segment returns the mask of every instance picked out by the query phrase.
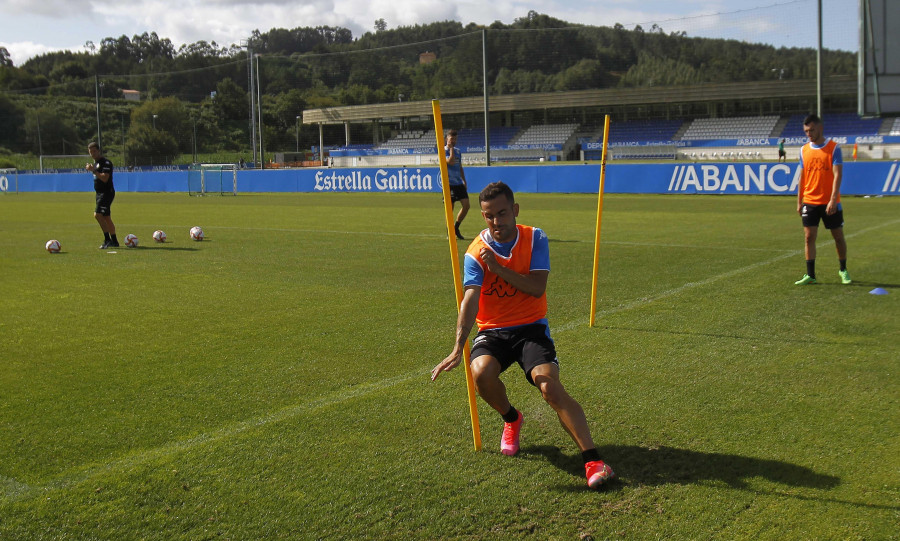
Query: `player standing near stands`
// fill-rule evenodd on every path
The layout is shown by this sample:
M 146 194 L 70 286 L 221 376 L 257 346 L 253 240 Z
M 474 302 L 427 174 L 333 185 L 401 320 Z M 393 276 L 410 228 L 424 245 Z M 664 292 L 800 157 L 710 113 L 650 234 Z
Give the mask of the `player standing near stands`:
M 457 138 L 458 134 L 457 130 L 450 130 L 446 137 L 446 144 L 445 149 L 447 156 L 448 179 L 451 197 L 451 206 L 458 200 L 461 204 L 461 209 L 458 214 L 455 223 L 455 232 L 458 239 L 465 239 L 460 232 L 459 227 L 469 210 L 470 204 L 467 188 L 467 184 L 462 164 L 462 155 L 460 150 L 456 146 Z
M 91 156 L 95 160 L 95 164 L 87 163 L 84 170 L 91 172 L 94 177 L 94 187 L 96 194 L 96 204 L 94 215 L 104 234 L 104 242 L 99 249 L 105 249 L 119 246 L 117 239 L 115 226 L 111 219 L 110 207 L 115 197 L 115 191 L 113 181 L 113 165 L 108 159 L 102 156 L 98 143 L 92 141 L 87 148 Z
M 785 139 L 781 139 L 779 142 L 778 147 L 778 160 L 779 162 L 786 161 L 786 152 L 784 147 Z
M 807 272 L 801 279 L 795 282 L 796 285 L 816 284 L 815 266 L 818 226 L 820 219 L 834 238 L 840 265 L 839 273 L 842 284 L 850 284 L 851 280 L 846 266 L 847 248 L 843 230 L 843 216 L 840 198 L 840 190 L 842 179 L 842 149 L 832 140 L 825 141 L 822 119 L 812 113 L 804 121 L 804 131 L 810 141 L 800 149 L 800 173 L 797 210 L 801 216 L 805 235 L 805 251 Z
M 562 425 L 580 449 L 584 463 L 588 486 L 595 489 L 614 476 L 612 469 L 601 460 L 592 438 L 583 409 L 566 391 L 559 378 L 559 366 L 554 343 L 550 336 L 546 313 L 547 305 L 545 292 L 550 269 L 548 237 L 540 228 L 516 224 L 519 207 L 510 188 L 501 181 L 487 185 L 479 196 L 481 211 L 488 227 L 473 240 L 466 253 L 464 267 L 464 294 L 457 322 L 453 352 L 432 369 L 432 380 L 460 363 L 472 325 L 477 323 L 479 331 L 474 341 L 471 354 L 472 373 L 478 394 L 505 420 L 500 451 L 506 455 L 515 455 L 519 449 L 519 435 L 524 416 L 510 404 L 500 373 L 515 363 L 521 366 L 528 381 L 539 389 L 545 401 L 555 410 Z

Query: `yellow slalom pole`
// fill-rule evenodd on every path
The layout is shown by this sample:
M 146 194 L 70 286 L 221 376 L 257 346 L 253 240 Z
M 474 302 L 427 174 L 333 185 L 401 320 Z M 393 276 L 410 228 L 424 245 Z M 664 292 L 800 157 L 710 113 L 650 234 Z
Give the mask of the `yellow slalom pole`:
M 607 150 L 610 121 L 610 116 L 606 114 L 604 124 L 604 131 L 601 161 L 601 168 L 598 198 L 598 204 L 594 250 L 590 311 L 589 326 L 593 327 L 595 322 L 596 302 L 597 286 L 599 262 L 599 254 L 602 216 L 604 189 L 607 158 Z
M 442 184 L 442 189 L 445 212 L 445 218 L 449 243 L 453 276 L 458 310 L 460 310 L 463 297 L 463 291 L 456 237 L 452 212 L 452 206 L 446 157 L 443 150 L 445 145 L 439 100 L 432 100 L 432 105 Z M 463 360 L 468 396 L 469 407 L 475 451 L 480 451 L 482 447 L 474 381 L 471 371 L 470 362 L 470 348 L 467 342 L 463 352 Z

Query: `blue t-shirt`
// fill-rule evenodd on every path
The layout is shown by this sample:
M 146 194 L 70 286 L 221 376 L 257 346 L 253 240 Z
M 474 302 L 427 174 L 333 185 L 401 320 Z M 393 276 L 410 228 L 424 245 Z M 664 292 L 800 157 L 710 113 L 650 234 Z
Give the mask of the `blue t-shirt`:
M 448 181 L 450 185 L 461 185 L 465 183 L 462 177 L 462 155 L 460 150 L 456 146 L 453 149 L 453 155 L 456 159 L 454 164 L 449 164 L 450 156 L 447 156 L 448 166 L 447 164 L 448 172 Z M 447 150 L 445 146 L 445 151 Z

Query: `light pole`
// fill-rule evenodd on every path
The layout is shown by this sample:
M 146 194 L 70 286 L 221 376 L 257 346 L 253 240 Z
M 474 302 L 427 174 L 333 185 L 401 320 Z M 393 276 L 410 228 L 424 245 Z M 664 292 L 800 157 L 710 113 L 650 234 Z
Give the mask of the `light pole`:
M 153 114 L 152 117 L 153 121 L 153 125 L 154 131 L 156 128 L 156 120 L 158 116 L 157 114 Z
M 296 136 L 296 152 L 299 153 L 299 123 L 301 116 L 297 115 L 299 116 L 296 116 L 296 132 L 295 130 Z
M 193 138 L 192 142 L 193 150 L 193 163 L 197 164 L 197 118 L 192 115 L 193 129 Z

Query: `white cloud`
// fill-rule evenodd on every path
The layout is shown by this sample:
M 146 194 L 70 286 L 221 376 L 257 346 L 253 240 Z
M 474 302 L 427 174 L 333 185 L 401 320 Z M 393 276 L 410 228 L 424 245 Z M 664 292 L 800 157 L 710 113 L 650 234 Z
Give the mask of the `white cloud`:
M 52 47 L 42 44 L 29 41 L 17 42 L 10 43 L 4 42 L 0 42 L 0 47 L 5 47 L 10 54 L 10 58 L 15 66 L 21 66 L 24 62 L 33 57 L 50 52 L 57 51 L 62 49 L 77 50 L 83 50 L 82 45 L 61 48 L 57 47 Z
M 256 30 L 267 32 L 274 28 L 329 26 L 347 28 L 357 37 L 374 30 L 374 20 L 384 19 L 390 29 L 447 20 L 486 25 L 498 20 L 508 25 L 532 10 L 574 23 L 603 26 L 658 23 L 666 32 L 685 30 L 690 36 L 721 37 L 771 42 L 808 43 L 807 34 L 814 31 L 816 0 L 680 0 L 590 0 L 579 2 L 556 0 L 457 0 L 453 2 L 434 0 L 267 0 L 258 3 L 247 0 L 147 0 L 124 4 L 119 0 L 0 0 L 0 13 L 4 14 L 3 38 L 17 66 L 33 55 L 66 48 L 78 50 L 89 40 L 97 44 L 103 39 L 153 32 L 172 41 L 175 47 L 202 40 L 224 46 L 238 43 Z M 828 38 L 855 44 L 855 29 L 856 9 L 849 0 L 824 0 L 826 44 Z M 772 1 L 783 3 L 772 8 Z
M 2 0 L 0 3 L 0 13 L 3 13 L 5 17 L 23 15 L 39 15 L 59 19 L 91 11 L 91 0 L 41 0 L 37 1 L 29 0 Z

